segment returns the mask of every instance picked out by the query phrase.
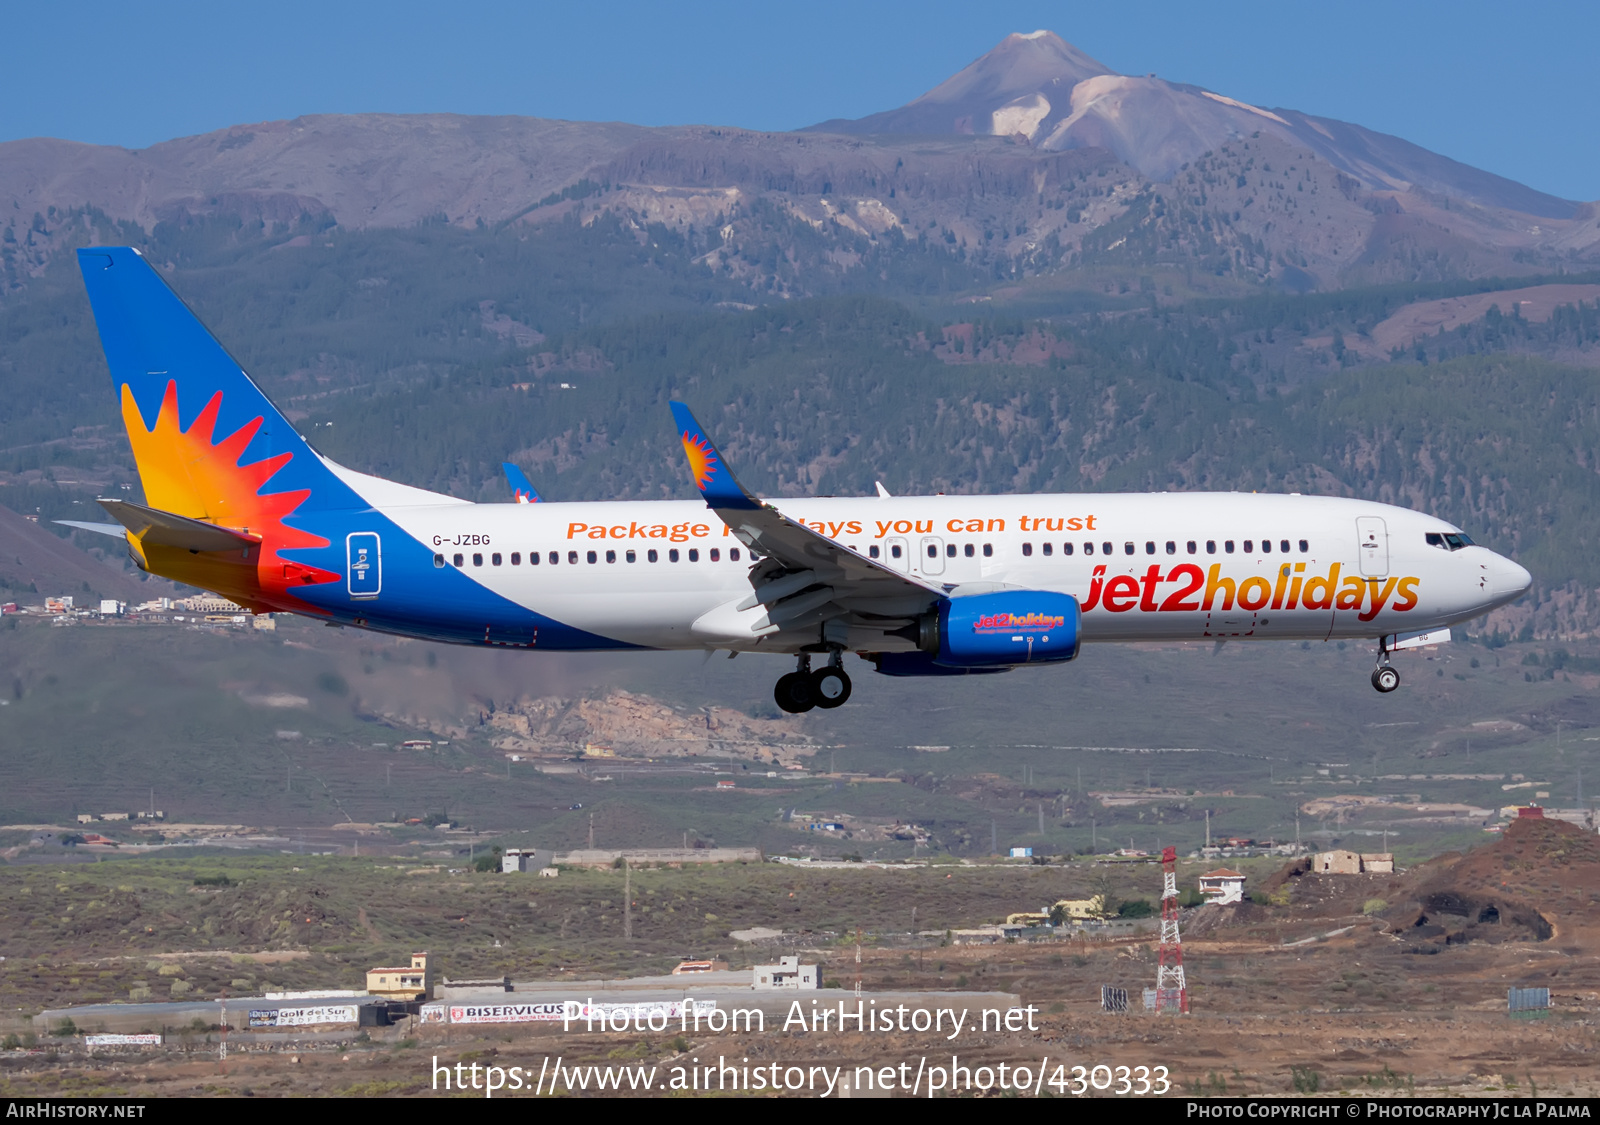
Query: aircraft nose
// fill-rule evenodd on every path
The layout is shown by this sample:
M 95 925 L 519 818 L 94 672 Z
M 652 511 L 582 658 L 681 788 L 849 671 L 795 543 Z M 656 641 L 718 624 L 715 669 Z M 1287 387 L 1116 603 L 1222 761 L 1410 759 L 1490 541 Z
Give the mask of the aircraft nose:
M 1496 599 L 1505 602 L 1513 600 L 1528 591 L 1532 583 L 1532 577 L 1529 571 L 1515 562 L 1495 553 L 1489 567 L 1489 586 Z

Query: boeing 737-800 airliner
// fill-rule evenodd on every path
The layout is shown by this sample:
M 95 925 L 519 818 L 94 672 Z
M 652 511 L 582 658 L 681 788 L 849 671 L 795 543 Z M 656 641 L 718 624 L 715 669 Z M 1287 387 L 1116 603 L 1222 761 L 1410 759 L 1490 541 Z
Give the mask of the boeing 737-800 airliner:
M 314 451 L 152 268 L 132 248 L 90 248 L 78 256 L 144 490 L 144 503 L 101 500 L 123 536 L 136 563 L 152 573 L 217 592 L 257 612 L 293 612 L 340 624 L 435 641 L 541 650 L 690 649 L 788 654 L 797 666 L 777 681 L 775 699 L 788 712 L 840 705 L 852 691 L 842 656 L 853 651 L 887 675 L 916 676 L 983 673 L 1072 660 L 1086 641 L 1378 638 L 1374 687 L 1388 693 L 1400 682 L 1387 653 L 1516 599 L 1530 587 L 1529 573 L 1440 519 L 1392 506 L 1336 497 L 1212 493 L 895 496 L 761 500 L 742 487 L 686 405 L 670 407 L 701 500 L 569 503 L 540 500 L 519 473 L 511 481 L 522 503 L 475 504 L 348 470 Z

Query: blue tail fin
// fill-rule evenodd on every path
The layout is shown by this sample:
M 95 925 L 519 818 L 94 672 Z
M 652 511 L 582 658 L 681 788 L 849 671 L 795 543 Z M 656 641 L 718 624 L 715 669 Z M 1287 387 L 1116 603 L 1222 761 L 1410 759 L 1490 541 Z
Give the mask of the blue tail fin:
M 80 266 L 149 505 L 163 511 L 234 527 L 254 526 L 320 510 L 367 506 L 324 463 L 140 253 L 129 246 L 79 249 Z
M 541 499 L 522 470 L 514 464 L 507 462 L 501 464 L 516 502 L 532 504 L 541 502 Z

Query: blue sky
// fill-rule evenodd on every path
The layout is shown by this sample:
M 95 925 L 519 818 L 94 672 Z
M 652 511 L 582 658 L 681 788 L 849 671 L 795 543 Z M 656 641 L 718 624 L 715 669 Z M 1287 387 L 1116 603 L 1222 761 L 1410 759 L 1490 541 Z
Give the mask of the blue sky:
M 93 3 L 10 5 L 3 22 L 8 43 L 0 73 L 0 140 L 43 135 L 134 147 L 236 124 L 316 113 L 380 111 L 526 115 L 648 124 L 704 123 L 783 130 L 834 117 L 856 117 L 905 103 L 973 60 L 1011 31 L 1053 30 L 1115 70 L 1191 82 L 1257 104 L 1290 108 L 1356 122 L 1567 198 L 1600 199 L 1600 70 L 1592 59 L 1600 34 L 1600 5 L 1590 3 L 1278 2 L 962 3 L 665 3 L 308 3 L 292 0 L 256 5 L 181 3 Z

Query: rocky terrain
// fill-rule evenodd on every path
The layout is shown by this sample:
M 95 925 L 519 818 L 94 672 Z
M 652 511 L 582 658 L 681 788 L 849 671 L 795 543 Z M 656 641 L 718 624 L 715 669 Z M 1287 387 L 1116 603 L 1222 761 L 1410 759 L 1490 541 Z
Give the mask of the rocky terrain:
M 463 226 L 622 218 L 643 233 L 653 224 L 694 234 L 704 269 L 743 281 L 753 293 L 795 297 L 884 272 L 873 251 L 905 242 L 979 270 L 960 282 L 1025 279 L 1086 266 L 1177 270 L 1193 285 L 1276 283 L 1297 291 L 1383 280 L 1518 274 L 1594 265 L 1600 232 L 1595 205 L 1558 199 L 1356 125 L 1242 103 L 1218 93 L 1158 78 L 1117 75 L 1050 32 L 1012 36 L 941 86 L 899 110 L 789 133 L 442 115 L 323 115 L 245 125 L 134 150 L 38 138 L 0 144 L 0 255 L 9 287 L 37 274 L 60 246 L 57 217 L 86 206 L 143 228 L 216 216 L 280 231 L 283 243 L 309 245 L 315 229 L 404 227 L 436 219 Z

